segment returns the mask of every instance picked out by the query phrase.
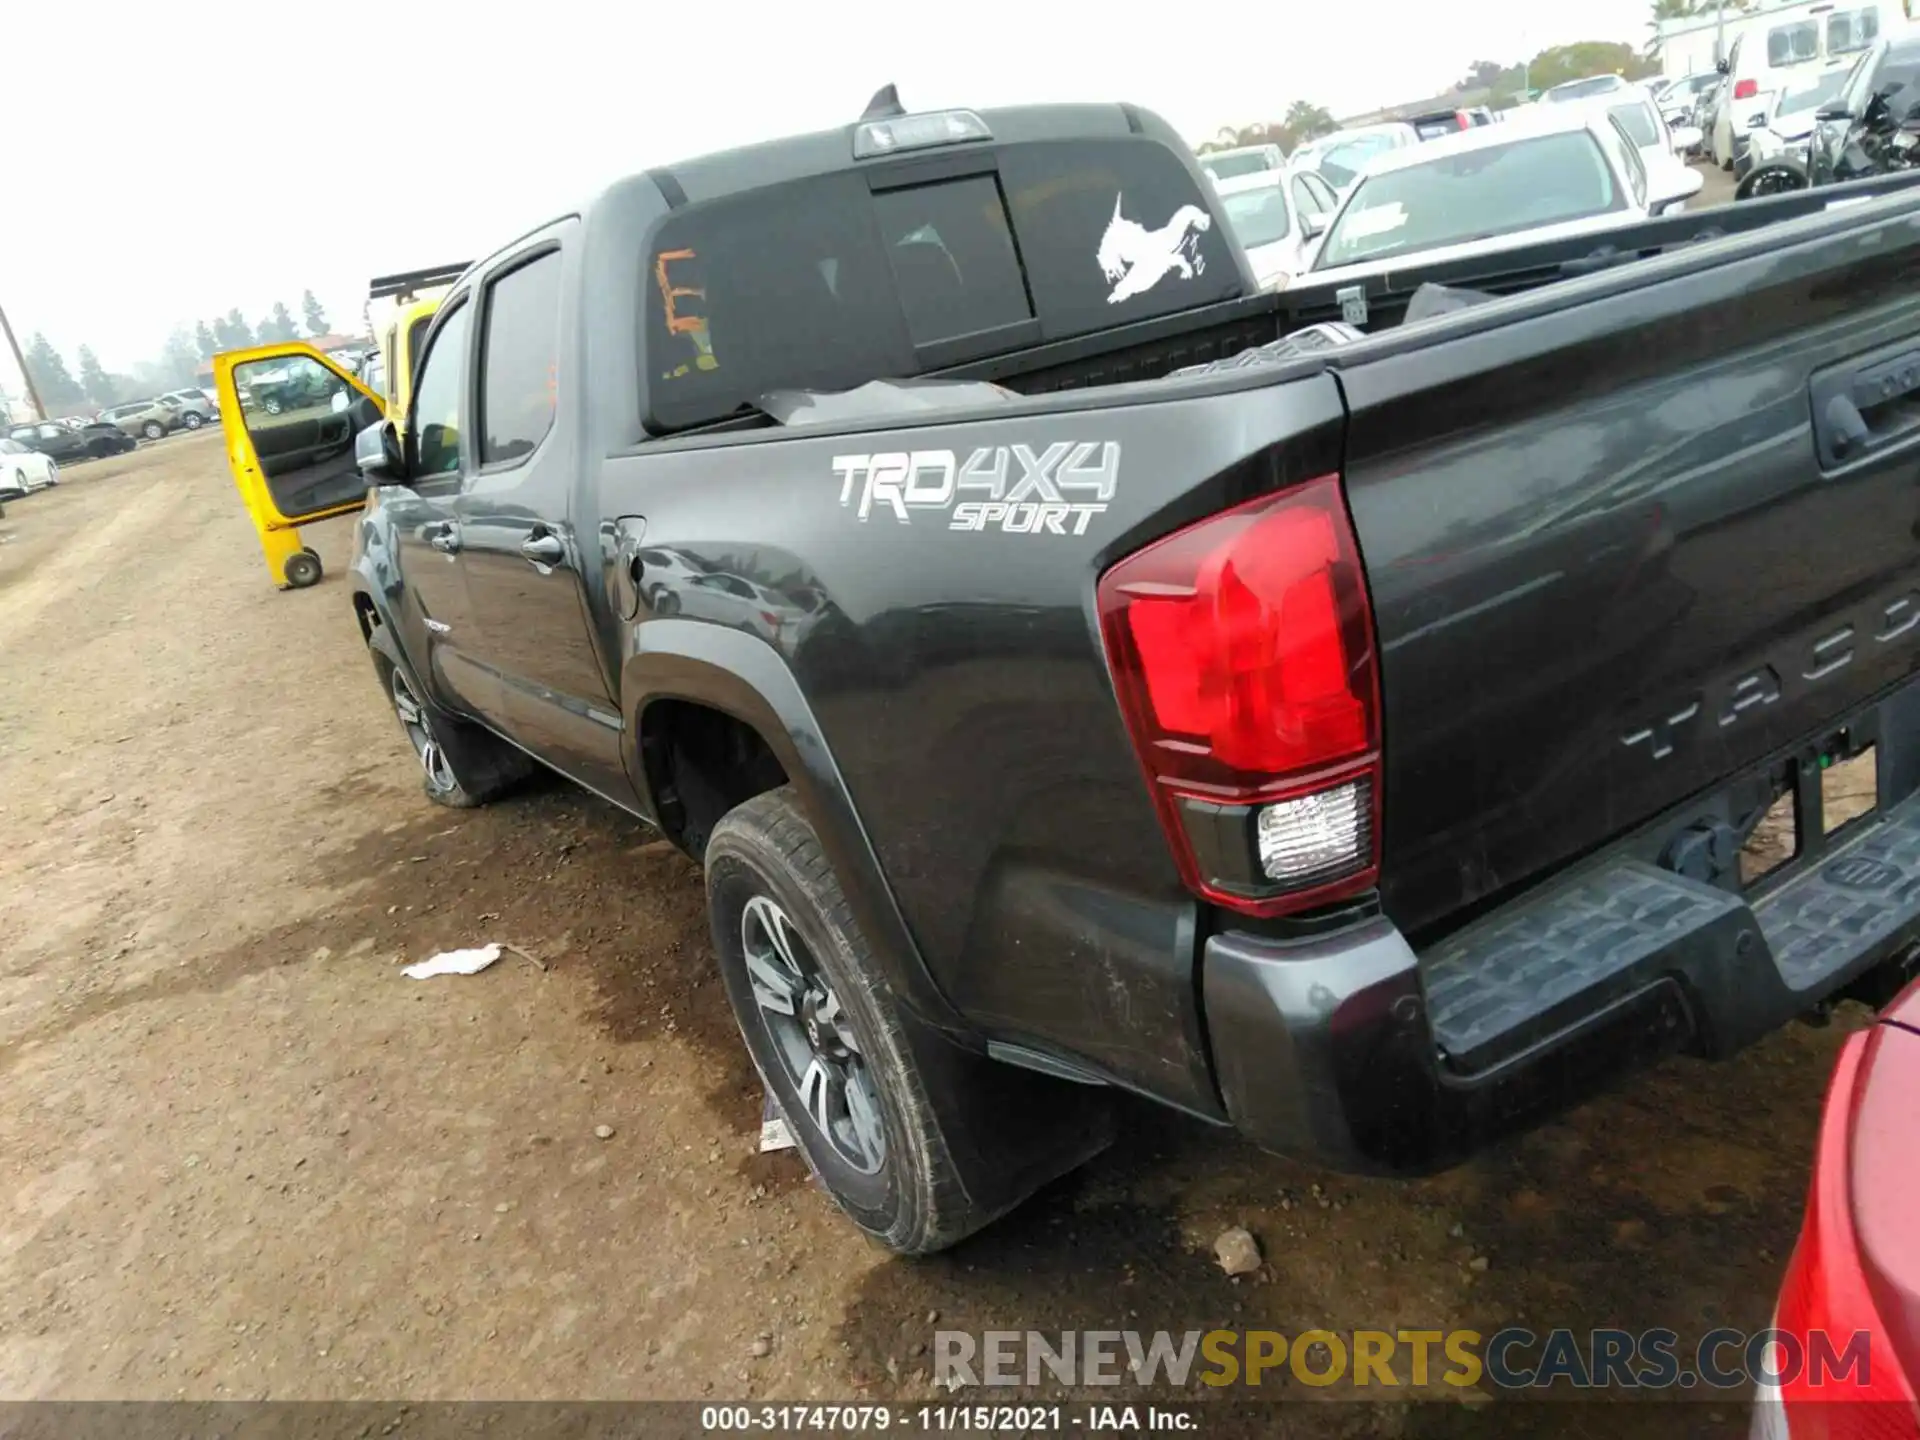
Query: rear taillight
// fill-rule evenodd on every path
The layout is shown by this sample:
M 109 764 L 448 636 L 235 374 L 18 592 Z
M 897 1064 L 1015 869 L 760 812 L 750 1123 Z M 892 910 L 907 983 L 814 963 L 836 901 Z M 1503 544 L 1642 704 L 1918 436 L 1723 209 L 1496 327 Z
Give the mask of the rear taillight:
M 1465 131 L 1473 127 L 1469 116 L 1463 111 L 1458 111 L 1455 115 L 1458 129 Z
M 1101 624 L 1119 698 L 1183 880 L 1197 895 L 1246 913 L 1274 916 L 1372 887 L 1378 872 L 1380 777 L 1379 691 L 1370 612 L 1357 547 L 1337 477 L 1328 477 L 1233 508 L 1168 536 L 1114 565 L 1097 586 Z
M 1855 1117 L 1870 1050 L 1869 1032 L 1852 1037 L 1841 1052 L 1827 1097 L 1803 1227 L 1783 1281 L 1773 1326 L 1787 1338 L 1775 1342 L 1769 1364 L 1779 1375 L 1778 1385 L 1762 1385 L 1757 1402 L 1768 1414 L 1768 1426 L 1797 1440 L 1911 1440 L 1920 1435 L 1920 1410 L 1875 1301 L 1855 1232 L 1853 1195 Z M 1910 1135 L 1861 1135 L 1863 1143 L 1907 1145 Z
M 1733 93 L 1733 97 L 1736 101 L 1754 98 L 1759 92 L 1757 80 L 1751 79 L 1736 81 Z

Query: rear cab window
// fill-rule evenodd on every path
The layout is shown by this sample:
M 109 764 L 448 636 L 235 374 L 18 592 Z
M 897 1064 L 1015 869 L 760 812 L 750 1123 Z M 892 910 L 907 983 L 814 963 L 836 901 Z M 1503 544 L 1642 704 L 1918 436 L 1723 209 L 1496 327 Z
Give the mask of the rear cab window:
M 1820 54 L 1820 26 L 1817 20 L 1809 19 L 1770 28 L 1767 32 L 1767 63 L 1770 68 L 1780 68 L 1816 60 Z
M 644 412 L 648 429 L 657 434 L 726 419 L 779 389 L 845 390 L 878 378 L 905 378 L 1050 341 L 1082 335 L 1250 293 L 1231 239 L 1217 223 L 1192 160 L 1151 136 L 1097 136 L 994 144 L 895 157 L 682 206 L 653 225 L 644 254 L 642 338 Z

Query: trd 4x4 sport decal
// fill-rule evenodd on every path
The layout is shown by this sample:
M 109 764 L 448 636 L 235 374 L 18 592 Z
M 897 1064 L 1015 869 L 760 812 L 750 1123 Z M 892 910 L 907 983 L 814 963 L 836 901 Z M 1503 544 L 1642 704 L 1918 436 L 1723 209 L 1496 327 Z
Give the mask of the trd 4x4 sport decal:
M 1152 230 L 1122 215 L 1123 195 L 1117 194 L 1112 218 L 1101 239 L 1096 258 L 1107 279 L 1116 283 L 1107 300 L 1111 305 L 1149 291 L 1171 272 L 1188 281 L 1204 271 L 1204 259 L 1197 237 L 1211 228 L 1211 217 L 1204 209 L 1191 204 L 1183 205 L 1160 228 Z
M 840 503 L 852 507 L 864 523 L 877 507 L 890 510 L 901 523 L 910 523 L 912 511 L 941 511 L 950 530 L 973 531 L 996 529 L 1009 534 L 1084 535 L 1093 518 L 1104 512 L 1115 493 L 1122 446 L 1109 442 L 1056 442 L 1037 455 L 1026 444 L 976 448 L 961 465 L 951 449 L 834 456 L 831 469 L 841 480 Z

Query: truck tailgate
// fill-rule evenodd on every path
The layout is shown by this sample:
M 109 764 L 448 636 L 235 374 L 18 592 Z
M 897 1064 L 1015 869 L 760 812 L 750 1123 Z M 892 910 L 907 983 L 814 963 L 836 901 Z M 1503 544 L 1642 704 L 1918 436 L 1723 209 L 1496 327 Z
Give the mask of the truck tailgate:
M 1604 273 L 1375 339 L 1334 360 L 1350 413 L 1346 481 L 1380 639 L 1386 757 L 1382 891 L 1388 914 L 1418 942 L 1444 933 L 1531 882 L 1816 737 L 1909 675 L 1920 649 L 1920 206 L 1898 197 Z

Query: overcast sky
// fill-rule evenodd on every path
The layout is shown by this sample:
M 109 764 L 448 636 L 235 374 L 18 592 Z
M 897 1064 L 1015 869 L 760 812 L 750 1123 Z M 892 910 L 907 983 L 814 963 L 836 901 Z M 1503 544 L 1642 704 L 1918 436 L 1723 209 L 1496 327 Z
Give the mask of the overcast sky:
M 949 0 L 906 4 L 740 0 L 546 0 L 530 6 L 395 0 L 365 5 L 197 0 L 183 8 L 76 3 L 8 6 L 1 39 L 14 185 L 0 211 L 0 297 L 23 347 L 42 330 L 68 358 L 85 342 L 115 371 L 157 356 L 170 327 L 240 307 L 250 324 L 312 287 L 339 328 L 357 330 L 370 275 L 474 258 L 620 174 L 777 134 L 850 123 L 879 85 L 894 81 L 909 109 L 1075 100 L 1129 100 L 1160 112 L 1195 143 L 1226 125 L 1276 118 L 1302 97 L 1342 115 L 1438 92 L 1480 58 L 1510 63 L 1550 45 L 1582 39 L 1646 41 L 1647 0 L 1184 0 Z M 386 54 L 413 56 L 410 83 L 390 85 Z M 10 359 L 0 356 L 0 385 L 20 393 Z

